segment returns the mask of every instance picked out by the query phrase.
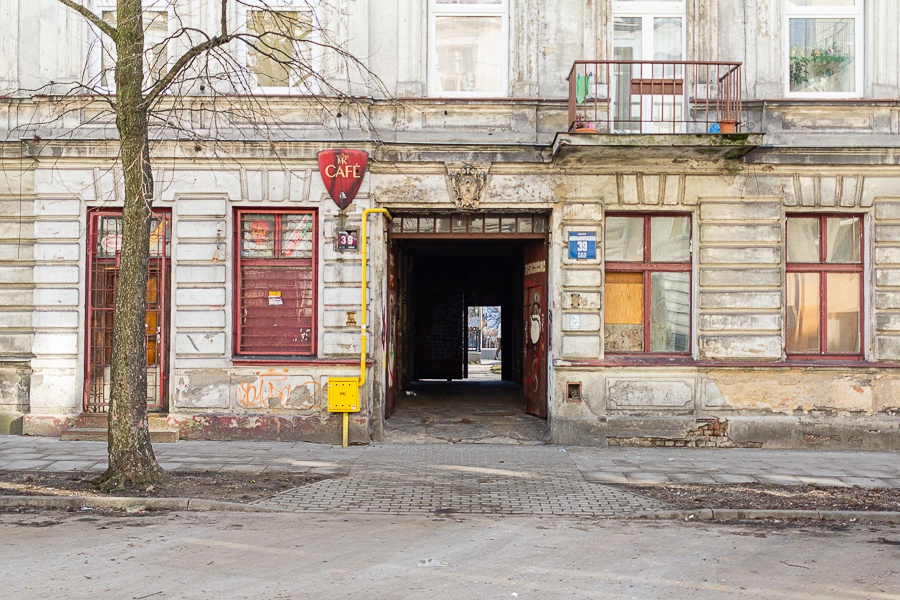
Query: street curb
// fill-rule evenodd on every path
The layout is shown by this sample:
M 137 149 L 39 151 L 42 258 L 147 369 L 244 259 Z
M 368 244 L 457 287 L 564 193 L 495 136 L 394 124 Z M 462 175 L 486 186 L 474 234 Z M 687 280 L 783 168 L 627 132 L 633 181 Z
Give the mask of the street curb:
M 156 498 L 122 497 L 64 496 L 0 496 L 0 508 L 18 507 L 64 509 L 79 509 L 83 508 L 133 510 L 213 511 L 244 512 L 284 512 L 283 510 L 255 505 L 195 498 Z
M 711 509 L 707 508 L 696 510 L 679 510 L 661 511 L 636 515 L 632 518 L 653 520 L 739 521 L 761 519 L 807 519 L 827 521 L 844 521 L 890 523 L 900 524 L 900 512 L 886 511 L 804 510 L 795 510 L 735 509 Z

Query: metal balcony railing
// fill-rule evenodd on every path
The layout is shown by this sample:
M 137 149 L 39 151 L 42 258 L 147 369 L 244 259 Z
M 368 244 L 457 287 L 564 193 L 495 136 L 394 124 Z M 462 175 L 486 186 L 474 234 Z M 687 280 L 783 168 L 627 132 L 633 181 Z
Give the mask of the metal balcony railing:
M 741 122 L 741 63 L 732 62 L 678 61 L 645 61 L 581 60 L 575 62 L 567 79 L 569 86 L 568 111 L 568 130 L 619 134 L 682 133 L 732 133 L 740 130 Z

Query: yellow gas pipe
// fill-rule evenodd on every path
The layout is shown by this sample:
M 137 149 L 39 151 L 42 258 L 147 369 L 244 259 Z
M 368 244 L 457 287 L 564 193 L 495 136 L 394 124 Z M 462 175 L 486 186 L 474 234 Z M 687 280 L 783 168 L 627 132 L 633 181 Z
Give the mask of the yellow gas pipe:
M 362 388 L 365 383 L 366 377 L 367 335 L 367 301 L 366 297 L 367 275 L 367 216 L 372 213 L 383 213 L 390 223 L 392 217 L 386 208 L 372 208 L 363 210 L 362 216 L 361 235 L 361 267 L 362 271 L 361 280 L 361 318 L 360 322 L 361 338 L 360 365 L 360 374 L 358 380 L 360 391 L 360 406 L 362 395 Z M 348 412 L 343 412 L 343 446 L 348 447 Z

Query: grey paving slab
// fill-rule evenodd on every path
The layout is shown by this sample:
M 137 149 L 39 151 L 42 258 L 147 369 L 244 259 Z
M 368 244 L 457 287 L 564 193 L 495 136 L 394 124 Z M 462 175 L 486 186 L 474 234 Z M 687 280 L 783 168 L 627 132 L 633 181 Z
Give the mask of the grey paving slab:
M 629 481 L 637 483 L 666 483 L 671 482 L 671 478 L 667 474 L 661 473 L 639 472 L 627 472 L 626 475 L 629 479 Z
M 672 473 L 670 476 L 673 483 L 690 484 L 688 483 L 697 484 L 715 484 L 720 483 L 713 476 L 708 474 L 688 473 Z
M 20 451 L 21 452 L 15 452 L 3 453 L 4 458 L 17 461 L 32 460 L 53 460 L 52 458 L 48 458 L 45 453 Z
M 848 487 L 849 485 L 846 481 L 838 477 L 819 477 L 797 476 L 801 483 L 809 485 L 812 485 L 828 487 Z
M 9 470 L 21 470 L 44 469 L 52 462 L 44 460 L 15 460 L 5 464 L 3 468 Z
M 105 470 L 107 466 L 107 462 L 99 463 L 96 461 L 72 460 L 58 460 L 48 465 L 44 470 L 57 472 L 76 471 L 94 471 Z
M 223 464 L 219 470 L 221 472 L 261 473 L 267 468 L 259 465 L 237 464 Z
M 758 482 L 763 484 L 778 485 L 800 485 L 803 483 L 797 477 L 786 475 L 758 475 L 757 478 Z
M 709 476 L 715 483 L 726 484 L 758 483 L 757 477 L 749 475 L 726 473 L 716 473 Z
M 894 487 L 889 482 L 879 478 L 863 477 L 841 477 L 842 481 L 851 486 L 857 486 L 867 488 L 887 488 Z

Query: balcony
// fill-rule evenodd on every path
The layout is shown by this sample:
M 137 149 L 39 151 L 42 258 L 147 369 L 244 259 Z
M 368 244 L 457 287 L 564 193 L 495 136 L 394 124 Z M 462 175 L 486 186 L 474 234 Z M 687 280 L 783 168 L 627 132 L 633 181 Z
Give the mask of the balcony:
M 743 121 L 741 63 L 690 61 L 582 61 L 575 62 L 568 76 L 568 121 L 565 131 L 557 135 L 553 151 L 567 155 L 602 156 L 613 151 L 621 158 L 623 149 L 634 148 L 636 157 L 691 156 L 708 159 L 739 158 L 762 143 L 762 134 L 747 132 Z

